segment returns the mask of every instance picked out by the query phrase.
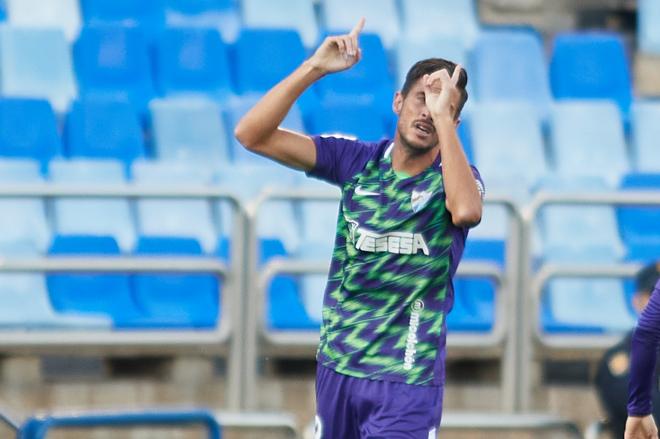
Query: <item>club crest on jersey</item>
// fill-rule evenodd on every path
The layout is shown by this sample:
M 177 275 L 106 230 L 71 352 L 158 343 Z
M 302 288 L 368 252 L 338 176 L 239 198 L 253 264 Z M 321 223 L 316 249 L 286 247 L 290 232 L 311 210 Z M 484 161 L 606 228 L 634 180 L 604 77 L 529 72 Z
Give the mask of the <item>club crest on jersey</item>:
M 433 193 L 432 191 L 421 191 L 413 190 L 411 197 L 411 203 L 413 212 L 417 213 L 419 211 L 427 205 Z

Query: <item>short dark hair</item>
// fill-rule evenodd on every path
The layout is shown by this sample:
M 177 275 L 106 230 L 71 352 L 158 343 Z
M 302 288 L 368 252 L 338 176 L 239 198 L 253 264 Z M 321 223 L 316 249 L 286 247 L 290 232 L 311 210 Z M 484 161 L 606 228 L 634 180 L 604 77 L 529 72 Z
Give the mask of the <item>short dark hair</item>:
M 636 287 L 636 291 L 639 292 L 650 294 L 653 292 L 656 283 L 660 277 L 660 262 L 654 262 L 647 265 L 641 270 L 637 274 L 635 279 Z
M 444 69 L 446 70 L 451 77 L 456 67 L 456 63 L 442 58 L 429 58 L 417 62 L 411 67 L 406 76 L 405 81 L 401 90 L 402 94 L 405 98 L 415 82 L 423 76 Z M 454 117 L 458 118 L 462 109 L 468 98 L 468 94 L 466 89 L 468 81 L 468 76 L 466 71 L 463 67 L 459 75 L 458 86 L 461 91 L 461 100 L 457 109 L 457 113 Z

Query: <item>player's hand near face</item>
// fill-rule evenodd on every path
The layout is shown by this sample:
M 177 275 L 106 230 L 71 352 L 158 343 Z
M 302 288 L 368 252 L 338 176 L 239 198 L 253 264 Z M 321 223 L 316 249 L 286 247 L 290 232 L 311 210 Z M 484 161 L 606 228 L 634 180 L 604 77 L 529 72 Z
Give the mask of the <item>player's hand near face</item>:
M 324 74 L 342 71 L 348 69 L 361 60 L 362 53 L 358 43 L 358 37 L 363 28 L 366 20 L 362 17 L 352 30 L 347 34 L 327 37 L 309 60 L 310 64 Z
M 626 423 L 624 439 L 658 439 L 658 430 L 651 414 L 643 417 L 639 417 L 629 416 Z
M 430 112 L 433 119 L 440 118 L 446 118 L 453 121 L 455 118 L 456 112 L 461 100 L 461 92 L 457 85 L 459 80 L 460 75 L 462 68 L 458 64 L 450 78 L 448 71 L 444 69 L 437 71 L 423 77 L 426 105 Z

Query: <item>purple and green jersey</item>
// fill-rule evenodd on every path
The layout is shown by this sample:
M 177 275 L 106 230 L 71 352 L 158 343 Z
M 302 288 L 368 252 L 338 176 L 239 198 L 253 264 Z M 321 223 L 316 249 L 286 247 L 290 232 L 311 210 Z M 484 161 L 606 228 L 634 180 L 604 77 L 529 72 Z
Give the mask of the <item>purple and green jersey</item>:
M 355 377 L 422 385 L 442 385 L 444 381 L 444 367 L 446 336 L 446 317 L 453 305 L 453 278 L 462 254 L 468 230 L 454 226 L 446 208 L 440 159 L 420 174 L 407 178 L 394 172 L 391 163 L 392 142 L 367 143 L 334 137 L 314 137 L 317 154 L 316 166 L 308 174 L 340 187 L 342 192 L 334 250 L 324 300 L 320 345 L 317 354 L 319 363 L 340 373 Z M 477 171 L 473 169 L 479 188 L 483 190 L 483 184 Z

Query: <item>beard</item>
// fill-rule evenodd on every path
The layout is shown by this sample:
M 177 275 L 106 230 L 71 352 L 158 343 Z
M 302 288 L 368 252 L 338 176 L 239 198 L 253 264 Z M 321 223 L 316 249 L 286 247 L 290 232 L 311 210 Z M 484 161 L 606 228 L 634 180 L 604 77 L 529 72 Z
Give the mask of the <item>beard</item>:
M 439 142 L 436 136 L 431 136 L 433 137 L 427 140 L 415 139 L 413 135 L 406 134 L 399 126 L 398 132 L 401 143 L 404 148 L 410 153 L 414 155 L 422 155 L 426 154 L 430 151 L 437 147 Z

